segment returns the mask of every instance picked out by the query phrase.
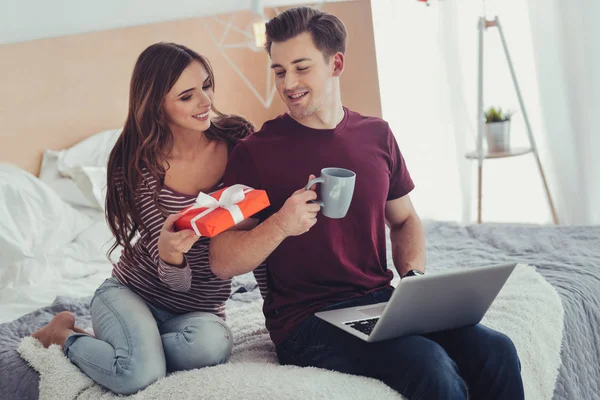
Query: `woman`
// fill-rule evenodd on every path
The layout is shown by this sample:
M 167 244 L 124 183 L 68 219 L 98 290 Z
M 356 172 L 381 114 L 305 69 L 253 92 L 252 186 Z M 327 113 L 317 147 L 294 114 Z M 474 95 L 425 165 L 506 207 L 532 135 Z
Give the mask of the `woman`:
M 243 118 L 221 114 L 213 105 L 214 77 L 208 60 L 186 47 L 171 43 L 159 43 L 150 46 L 139 55 L 131 81 L 129 112 L 123 131 L 109 157 L 106 208 L 106 217 L 116 240 L 111 252 L 118 246 L 123 246 L 123 252 L 111 275 L 97 290 L 90 306 L 95 338 L 74 325 L 74 316 L 69 312 L 60 313 L 46 326 L 32 335 L 45 345 L 60 344 L 68 358 L 96 382 L 119 394 L 135 393 L 172 371 L 187 370 L 226 362 L 231 352 L 233 336 L 224 321 L 224 306 L 231 289 L 231 281 L 217 278 L 210 270 L 208 262 L 209 239 L 197 237 L 192 230 L 174 231 L 173 225 L 182 209 L 193 204 L 199 192 L 211 192 L 219 187 L 229 153 L 237 141 L 253 132 L 253 126 Z

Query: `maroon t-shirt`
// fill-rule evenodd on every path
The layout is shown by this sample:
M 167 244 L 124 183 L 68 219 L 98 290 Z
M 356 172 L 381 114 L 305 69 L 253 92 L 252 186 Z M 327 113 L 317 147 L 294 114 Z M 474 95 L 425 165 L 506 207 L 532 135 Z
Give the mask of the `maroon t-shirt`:
M 286 238 L 267 259 L 267 275 L 268 291 L 263 308 L 267 327 L 275 344 L 283 342 L 305 318 L 323 307 L 389 286 L 393 273 L 386 268 L 385 201 L 399 198 L 409 193 L 414 186 L 396 142 L 387 122 L 375 117 L 365 117 L 344 108 L 345 116 L 335 129 L 322 130 L 305 127 L 286 114 L 265 123 L 260 131 L 239 142 L 230 156 L 224 178 L 225 185 L 240 183 L 258 189 L 266 190 L 272 206 L 257 216 L 263 220 L 280 209 L 288 198 L 307 183 L 310 173 L 319 176 L 321 169 L 328 167 L 346 168 L 356 173 L 355 191 L 347 216 L 342 219 L 331 219 L 318 213 L 317 222 L 306 234 Z

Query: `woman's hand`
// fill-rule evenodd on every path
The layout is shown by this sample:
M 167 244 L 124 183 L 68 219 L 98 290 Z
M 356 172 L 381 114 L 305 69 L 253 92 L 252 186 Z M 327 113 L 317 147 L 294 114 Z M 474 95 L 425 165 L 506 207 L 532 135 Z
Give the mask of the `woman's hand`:
M 165 262 L 172 265 L 184 265 L 184 254 L 188 252 L 196 241 L 200 238 L 193 230 L 189 229 L 176 232 L 174 230 L 174 222 L 180 218 L 181 214 L 171 214 L 165 221 L 161 230 L 158 242 L 158 247 L 159 257 Z

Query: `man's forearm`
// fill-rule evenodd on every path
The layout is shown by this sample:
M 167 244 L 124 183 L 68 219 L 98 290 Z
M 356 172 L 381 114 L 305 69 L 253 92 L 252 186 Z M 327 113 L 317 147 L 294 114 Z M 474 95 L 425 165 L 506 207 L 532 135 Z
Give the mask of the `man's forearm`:
M 225 232 L 213 238 L 210 244 L 210 266 L 213 273 L 223 279 L 229 278 L 249 272 L 253 270 L 258 266 L 273 252 L 286 237 L 284 233 L 278 226 L 276 222 L 276 214 L 255 227 L 251 230 L 233 230 Z
M 390 232 L 390 236 L 392 247 L 392 255 L 394 264 L 400 276 L 404 276 L 409 271 L 414 269 L 424 271 L 426 260 L 426 247 L 424 231 L 420 218 L 416 215 L 409 218 L 400 225 L 392 226 Z

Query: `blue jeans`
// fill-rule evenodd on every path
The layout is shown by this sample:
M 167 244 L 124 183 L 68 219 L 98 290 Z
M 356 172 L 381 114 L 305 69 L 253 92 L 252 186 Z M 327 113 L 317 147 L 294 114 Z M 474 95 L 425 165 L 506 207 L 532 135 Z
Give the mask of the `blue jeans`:
M 506 335 L 478 325 L 424 335 L 408 336 L 375 343 L 367 343 L 312 315 L 307 318 L 289 338 L 276 347 L 279 360 L 282 364 L 318 367 L 336 371 L 379 379 L 410 400 L 460 399 L 513 400 L 525 399 L 518 356 L 513 343 Z M 330 306 L 325 310 L 378 303 L 388 301 L 394 289 L 388 288 L 367 295 Z
M 63 346 L 65 355 L 87 375 L 96 382 L 119 394 L 132 394 L 146 387 L 160 378 L 165 376 L 167 372 L 187 370 L 220 364 L 226 362 L 231 354 L 233 339 L 231 331 L 222 319 L 210 313 L 196 312 L 180 315 L 174 314 L 150 305 L 114 277 L 110 277 L 96 291 L 91 304 L 91 313 L 94 332 L 96 337 L 75 333 L 70 335 Z

